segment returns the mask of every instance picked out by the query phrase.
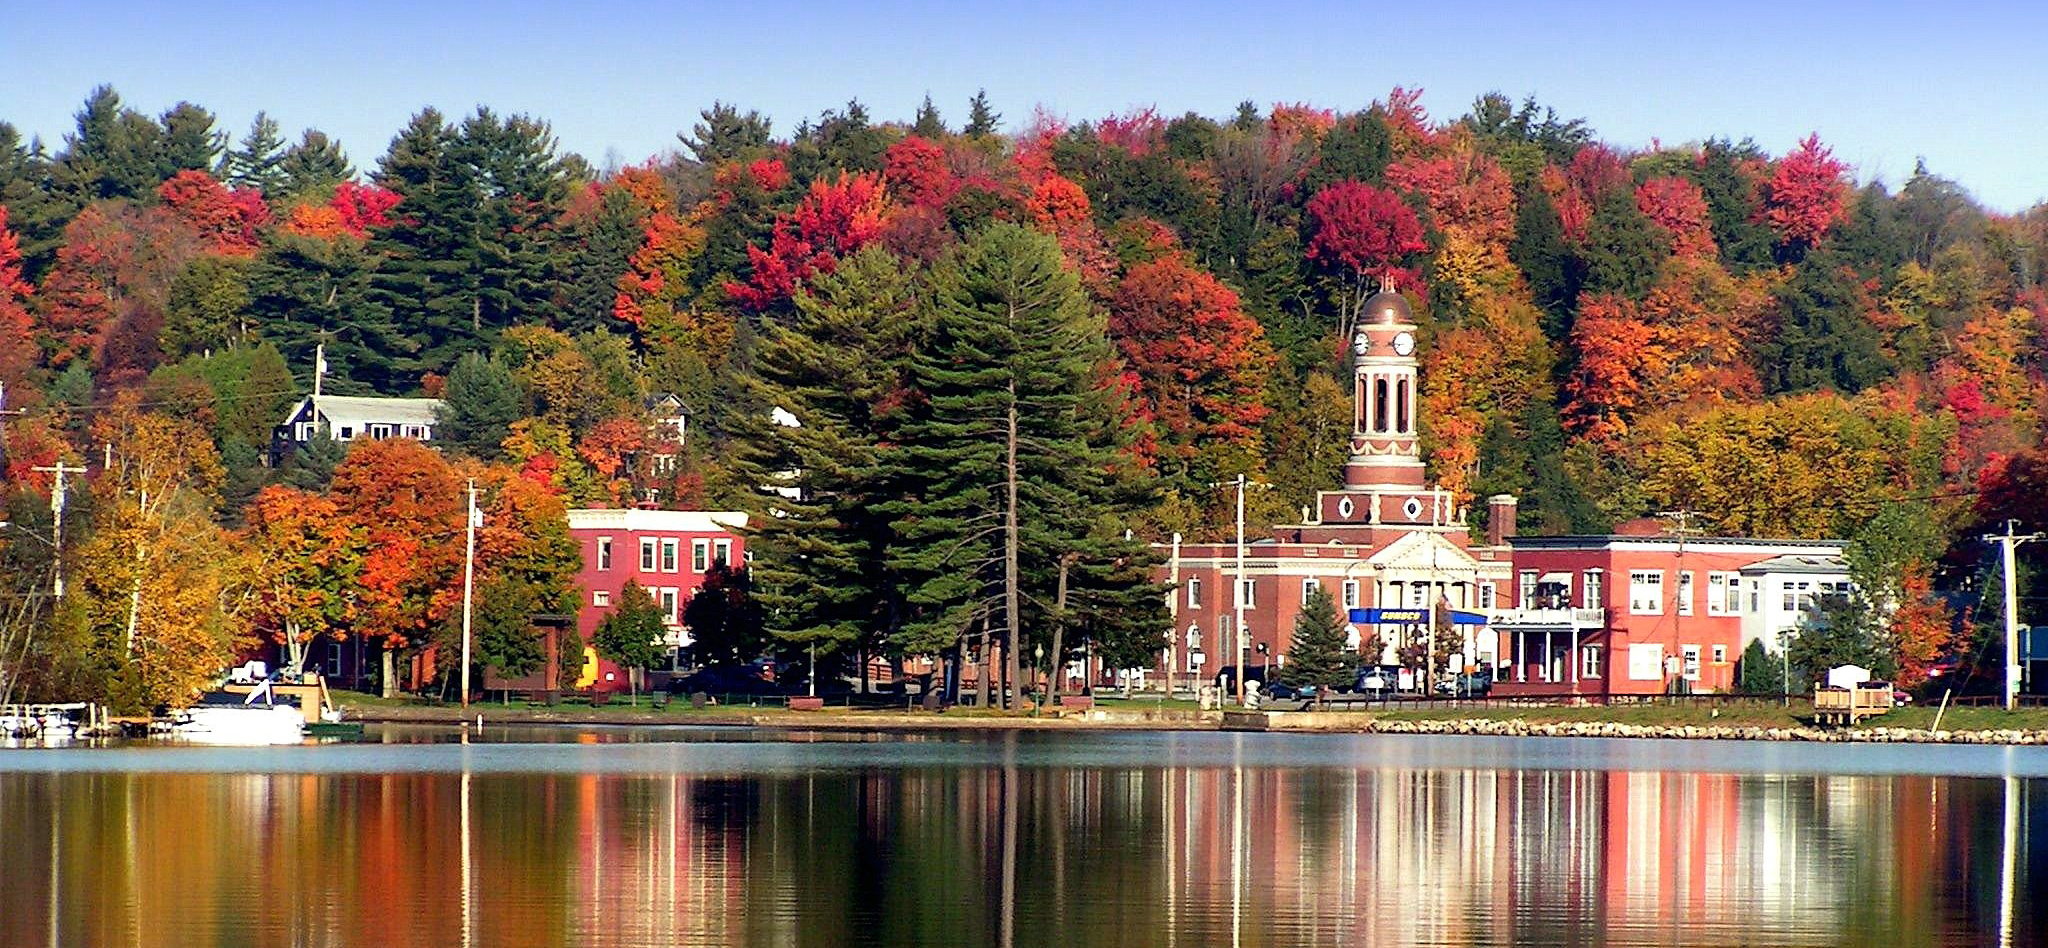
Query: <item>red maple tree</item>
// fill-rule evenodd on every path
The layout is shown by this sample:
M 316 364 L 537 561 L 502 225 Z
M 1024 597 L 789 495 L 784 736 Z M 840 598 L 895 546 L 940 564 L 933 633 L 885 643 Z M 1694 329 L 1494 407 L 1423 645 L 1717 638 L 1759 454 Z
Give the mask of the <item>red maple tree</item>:
M 850 174 L 842 172 L 835 177 L 815 179 L 802 203 L 792 212 L 777 218 L 768 250 L 749 245 L 748 256 L 753 270 L 746 282 L 730 281 L 726 288 L 734 300 L 748 309 L 764 310 L 790 298 L 798 284 L 819 272 L 832 272 L 839 259 L 883 235 L 889 210 L 880 177 L 869 173 Z
M 1117 289 L 1110 305 L 1110 332 L 1136 385 L 1142 411 L 1160 427 L 1162 449 L 1190 457 L 1203 442 L 1249 443 L 1257 439 L 1257 424 L 1268 414 L 1263 395 L 1275 361 L 1258 322 L 1244 313 L 1237 295 L 1214 277 L 1190 264 L 1182 254 L 1171 254 L 1132 266 Z
M 1846 166 L 1832 156 L 1831 150 L 1821 145 L 1816 133 L 1803 140 L 1797 148 L 1779 161 L 1773 174 L 1764 187 L 1764 217 L 1782 246 L 1812 247 L 1845 217 L 1848 186 L 1845 178 Z
M 27 303 L 35 290 L 23 275 L 22 257 L 17 236 L 8 226 L 8 210 L 0 204 L 0 382 L 19 383 L 36 361 L 37 349 L 34 338 L 34 327 Z

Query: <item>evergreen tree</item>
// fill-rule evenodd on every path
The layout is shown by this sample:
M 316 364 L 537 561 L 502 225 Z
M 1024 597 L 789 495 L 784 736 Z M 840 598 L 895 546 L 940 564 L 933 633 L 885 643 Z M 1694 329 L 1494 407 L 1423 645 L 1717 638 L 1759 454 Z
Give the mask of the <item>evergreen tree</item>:
M 981 89 L 970 99 L 967 122 L 961 133 L 968 138 L 983 139 L 992 138 L 997 132 L 1001 118 L 1001 114 L 993 110 L 989 103 L 985 89 Z
M 1781 657 L 1768 654 L 1761 639 L 1754 639 L 1748 645 L 1741 656 L 1738 668 L 1738 690 L 1744 694 L 1759 695 L 1776 695 L 1784 693 L 1784 670 Z
M 1327 691 L 1348 687 L 1355 681 L 1359 658 L 1347 645 L 1348 628 L 1327 591 L 1319 586 L 1309 594 L 1297 616 L 1282 676 L 1287 683 Z
M 891 508 L 903 541 L 892 563 L 905 574 L 906 598 L 916 615 L 902 627 L 905 651 L 931 653 L 948 646 L 981 615 L 1000 633 L 1010 682 L 1021 687 L 1021 654 L 1027 647 L 1026 622 L 1043 622 L 1046 603 L 1057 603 L 1058 564 L 1099 552 L 1090 535 L 1101 518 L 1121 513 L 1106 473 L 1115 469 L 1116 407 L 1101 380 L 1112 359 L 1101 315 L 1092 308 L 1051 238 L 1011 224 L 991 224 L 975 234 L 936 268 L 930 295 L 933 317 L 924 343 L 909 361 L 916 395 L 902 415 L 886 459 L 908 500 Z
M 400 195 L 406 211 L 396 224 L 374 232 L 369 249 L 383 259 L 372 277 L 371 299 L 391 314 L 392 323 L 403 334 L 404 346 L 395 353 L 394 366 L 403 376 L 447 369 L 456 353 L 489 347 L 483 338 L 480 235 L 484 197 L 474 170 L 460 159 L 458 134 L 435 109 L 427 108 L 418 113 L 392 142 L 375 175 L 376 183 Z
M 579 333 L 620 325 L 612 317 L 620 277 L 629 270 L 629 260 L 643 241 L 643 225 L 631 194 L 621 188 L 607 188 L 595 213 L 574 226 L 565 236 L 568 246 L 562 268 L 562 301 L 554 327 L 566 332 Z
M 502 456 L 502 444 L 509 435 L 511 423 L 527 415 L 525 401 L 520 387 L 510 370 L 496 360 L 477 353 L 468 353 L 459 359 L 447 377 L 441 406 L 437 412 L 435 434 L 438 441 L 455 445 L 471 455 L 488 461 Z
M 916 113 L 911 129 L 911 133 L 933 141 L 940 141 L 948 135 L 949 131 L 929 94 L 926 94 Z
M 278 123 L 260 110 L 252 121 L 248 132 L 239 142 L 236 148 L 227 151 L 223 156 L 218 169 L 219 178 L 234 186 L 259 189 L 268 199 L 276 200 L 284 194 L 288 177 L 282 165 L 286 152 Z
M 481 109 L 461 126 L 456 157 L 472 171 L 484 201 L 477 225 L 478 254 L 475 264 L 479 315 L 484 326 L 501 328 L 513 325 L 553 323 L 567 249 L 554 226 L 566 206 L 571 182 L 569 163 L 557 153 L 557 143 L 548 124 L 519 114 L 500 120 L 487 109 Z
M 914 285 L 894 256 L 877 246 L 862 249 L 798 294 L 791 323 L 763 325 L 745 400 L 758 408 L 735 420 L 741 476 L 762 489 L 749 503 L 754 580 L 766 630 L 784 643 L 827 654 L 892 644 L 911 652 L 936 652 L 939 646 L 896 638 L 903 611 L 898 581 L 888 564 L 898 542 L 888 505 L 891 487 L 877 457 L 888 430 L 876 407 L 888 404 L 902 389 L 905 356 L 919 322 Z M 768 415 L 775 408 L 790 415 L 797 425 L 778 424 Z
M 17 233 L 22 260 L 22 276 L 32 282 L 38 281 L 54 257 L 65 223 L 71 210 L 54 193 L 51 178 L 52 164 L 39 141 L 24 142 L 15 126 L 0 120 L 0 206 L 7 207 L 7 227 Z
M 1546 337 L 1556 342 L 1569 336 L 1582 280 L 1577 261 L 1566 246 L 1562 226 L 1553 204 L 1543 188 L 1532 185 L 1522 190 L 1519 196 L 1514 240 L 1509 247 L 1510 258 L 1527 279 L 1532 301 L 1544 311 L 1543 328 Z
M 723 563 L 715 563 L 706 574 L 704 581 L 683 609 L 683 622 L 691 630 L 693 655 L 699 665 L 742 664 L 759 656 L 770 640 L 764 630 L 760 606 L 753 596 L 750 569 L 745 567 L 735 569 Z
M 76 115 L 77 130 L 65 136 L 65 145 L 52 166 L 51 182 L 54 191 L 62 196 L 73 211 L 95 200 L 146 196 L 169 175 L 162 174 L 163 129 L 150 117 L 122 106 L 119 95 L 108 85 L 96 87 Z
M 1391 138 L 1382 109 L 1375 107 L 1369 110 L 1341 117 L 1323 137 L 1314 163 L 1304 173 L 1300 193 L 1305 197 L 1317 193 L 1331 184 L 1343 180 L 1354 180 L 1376 185 L 1383 180 L 1385 169 L 1391 158 Z
M 636 693 L 641 670 L 659 664 L 665 656 L 666 625 L 661 607 L 647 589 L 629 578 L 618 595 L 612 609 L 593 632 L 591 644 L 600 656 L 628 670 L 630 686 Z
M 280 179 L 280 196 L 305 196 L 325 191 L 355 176 L 355 170 L 338 144 L 316 129 L 308 129 L 303 132 L 301 141 L 285 151 L 278 161 L 277 168 Z
M 1796 681 L 1803 690 L 1823 680 L 1828 670 L 1842 665 L 1853 664 L 1869 669 L 1875 679 L 1889 680 L 1896 671 L 1896 661 L 1882 642 L 1882 632 L 1870 610 L 1858 607 L 1847 594 L 1833 594 L 1820 597 L 1806 607 L 1788 647 L 1788 655 Z
M 749 110 L 743 113 L 735 106 L 716 100 L 711 107 L 700 112 L 701 121 L 694 125 L 690 134 L 678 134 L 678 138 L 696 161 L 705 165 L 715 165 L 737 159 L 770 145 L 771 122 L 757 111 Z
M 419 377 L 402 368 L 416 348 L 412 339 L 395 325 L 391 312 L 374 297 L 372 283 L 378 261 L 359 239 L 345 236 L 330 239 L 275 234 L 247 277 L 249 324 L 262 327 L 262 336 L 277 346 L 290 365 L 311 368 L 318 345 L 324 342 L 331 370 L 325 384 L 332 393 L 400 394 L 411 390 Z
M 1711 139 L 1703 147 L 1698 161 L 1688 167 L 1687 174 L 1700 188 L 1708 203 L 1711 229 L 1723 263 L 1733 273 L 1741 274 L 1772 264 L 1772 235 L 1761 219 L 1761 202 L 1757 192 L 1757 183 L 1744 166 L 1760 163 L 1767 157 L 1748 139 L 1737 145 L 1722 139 Z
M 1755 349 L 1766 390 L 1773 393 L 1830 389 L 1853 394 L 1885 378 L 1891 370 L 1877 330 L 1860 312 L 1857 293 L 1837 254 L 1825 250 L 1812 253 L 1787 284 L 1775 291 L 1778 335 Z
M 298 444 L 291 450 L 278 481 L 287 486 L 315 493 L 324 492 L 332 478 L 336 467 L 345 459 L 346 449 L 323 428 L 302 444 Z
M 158 151 L 157 183 L 185 170 L 212 171 L 226 147 L 226 134 L 215 130 L 216 119 L 209 111 L 187 102 L 180 102 L 162 116 L 160 122 L 164 135 Z
M 1617 187 L 1608 192 L 1597 204 L 1587 226 L 1587 238 L 1584 253 L 1584 288 L 1592 292 L 1610 292 L 1639 299 L 1657 282 L 1665 255 L 1664 244 L 1654 226 L 1637 206 L 1631 188 Z

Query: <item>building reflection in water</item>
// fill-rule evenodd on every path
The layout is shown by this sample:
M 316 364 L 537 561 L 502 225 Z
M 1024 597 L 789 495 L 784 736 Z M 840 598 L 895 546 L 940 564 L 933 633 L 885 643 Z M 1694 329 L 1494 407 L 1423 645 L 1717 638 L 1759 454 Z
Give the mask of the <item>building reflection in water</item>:
M 2033 814 L 2048 798 L 2036 780 L 1916 777 L 1730 775 L 1654 772 L 1019 765 L 1012 746 L 994 767 L 699 776 L 683 774 L 0 774 L 0 945 L 847 945 L 1275 945 L 1368 943 L 1438 945 L 2043 944 L 2048 912 L 2030 895 L 2048 874 Z

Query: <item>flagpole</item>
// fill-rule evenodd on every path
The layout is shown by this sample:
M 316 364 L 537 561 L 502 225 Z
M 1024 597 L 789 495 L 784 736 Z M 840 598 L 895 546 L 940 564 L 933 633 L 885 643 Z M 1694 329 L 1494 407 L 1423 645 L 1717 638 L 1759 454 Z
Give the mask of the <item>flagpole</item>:
M 475 552 L 475 531 L 478 520 L 475 479 L 470 478 L 467 486 L 468 508 L 466 523 L 466 541 L 463 592 L 461 676 L 461 700 L 465 723 L 470 702 L 471 652 L 472 644 L 472 611 L 473 567 Z

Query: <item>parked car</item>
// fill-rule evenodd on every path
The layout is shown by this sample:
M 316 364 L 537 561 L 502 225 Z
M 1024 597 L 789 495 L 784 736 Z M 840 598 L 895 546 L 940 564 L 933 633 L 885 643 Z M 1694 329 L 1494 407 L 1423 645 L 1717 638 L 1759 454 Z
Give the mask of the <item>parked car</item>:
M 1485 697 L 1490 691 L 1493 680 L 1490 670 L 1483 669 L 1479 671 L 1444 677 L 1435 683 L 1436 694 L 1449 697 L 1467 696 L 1472 697 Z

